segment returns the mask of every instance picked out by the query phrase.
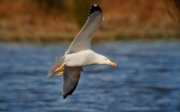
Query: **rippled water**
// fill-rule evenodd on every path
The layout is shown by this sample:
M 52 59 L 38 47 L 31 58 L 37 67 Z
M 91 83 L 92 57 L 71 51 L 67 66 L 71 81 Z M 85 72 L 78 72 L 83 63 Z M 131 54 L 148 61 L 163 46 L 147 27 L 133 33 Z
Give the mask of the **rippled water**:
M 8 111 L 17 112 L 57 112 L 61 111 L 74 112 L 114 112 L 118 111 L 125 112 L 180 112 L 180 42 L 148 42 L 144 43 L 138 42 L 123 42 L 121 43 L 109 43 L 97 45 L 93 45 L 93 50 L 107 56 L 109 58 L 117 64 L 117 67 L 113 67 L 105 65 L 99 65 L 86 67 L 82 73 L 78 86 L 73 94 L 64 100 L 61 95 L 62 87 L 62 77 L 57 77 L 55 76 L 49 79 L 46 78 L 47 73 L 55 57 L 64 54 L 68 46 L 59 44 L 53 45 L 38 45 L 30 44 L 26 45 L 16 44 L 9 44 L 1 43 L 0 46 L 0 111 L 4 112 Z

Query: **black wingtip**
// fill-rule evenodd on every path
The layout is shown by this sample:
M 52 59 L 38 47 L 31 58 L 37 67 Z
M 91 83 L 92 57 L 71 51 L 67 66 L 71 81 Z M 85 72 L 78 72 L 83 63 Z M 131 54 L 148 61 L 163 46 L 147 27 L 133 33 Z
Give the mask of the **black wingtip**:
M 63 95 L 63 99 L 64 99 L 69 95 Z
M 79 83 L 77 83 L 74 88 L 69 91 L 66 95 L 63 95 L 63 99 L 65 99 L 67 96 L 72 94 L 76 88 L 78 84 Z
M 100 11 L 102 14 L 102 10 L 97 4 L 93 4 L 90 9 L 89 11 L 89 15 L 87 16 L 89 16 L 96 11 Z

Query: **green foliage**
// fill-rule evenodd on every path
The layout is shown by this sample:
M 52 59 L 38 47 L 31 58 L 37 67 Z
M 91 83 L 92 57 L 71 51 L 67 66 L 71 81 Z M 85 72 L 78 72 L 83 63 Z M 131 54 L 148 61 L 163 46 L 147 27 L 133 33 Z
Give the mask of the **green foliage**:
M 63 0 L 30 0 L 35 3 L 44 11 L 46 12 L 44 13 L 49 13 L 50 11 L 54 9 L 60 11 L 64 11 L 66 8 L 64 4 L 65 1 Z
M 75 19 L 76 22 L 80 28 L 83 26 L 86 21 L 88 14 L 89 9 L 91 5 L 98 2 L 100 0 L 92 0 L 88 1 L 80 0 L 65 0 L 67 1 L 63 0 L 30 0 L 32 1 L 38 5 L 44 12 L 45 10 L 45 13 L 49 13 L 51 10 L 55 10 L 63 12 L 66 16 L 67 16 L 68 20 Z M 69 19 L 70 18 L 72 19 Z
M 82 0 L 74 0 L 74 13 L 75 15 L 74 16 L 79 27 L 81 28 L 85 23 L 87 19 L 89 10 L 91 6 L 95 3 L 98 4 L 96 3 L 100 0 L 90 0 L 86 1 Z

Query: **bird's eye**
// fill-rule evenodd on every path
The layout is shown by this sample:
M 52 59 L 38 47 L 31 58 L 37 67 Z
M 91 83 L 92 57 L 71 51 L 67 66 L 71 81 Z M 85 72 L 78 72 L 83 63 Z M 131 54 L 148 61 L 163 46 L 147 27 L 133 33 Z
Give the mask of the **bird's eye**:
M 107 60 L 106 58 L 105 60 Z

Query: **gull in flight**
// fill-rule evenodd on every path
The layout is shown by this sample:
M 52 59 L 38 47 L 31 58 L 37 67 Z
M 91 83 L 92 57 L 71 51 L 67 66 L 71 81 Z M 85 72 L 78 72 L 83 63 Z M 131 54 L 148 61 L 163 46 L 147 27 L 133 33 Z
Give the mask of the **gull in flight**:
M 78 83 L 81 73 L 83 70 L 82 66 L 83 67 L 96 64 L 104 64 L 114 66 L 116 66 L 117 65 L 113 62 L 112 62 L 106 57 L 91 50 L 91 43 L 92 37 L 95 32 L 100 26 L 104 19 L 103 15 L 102 10 L 98 5 L 95 4 L 91 6 L 89 13 L 88 18 L 84 26 L 77 36 L 74 39 L 68 49 L 65 53 L 64 56 L 61 56 L 57 58 L 51 67 L 48 73 L 47 78 L 49 78 L 54 74 L 56 74 L 56 76 L 59 76 L 63 74 L 63 86 L 62 95 L 64 99 L 69 95 L 71 95 L 77 87 Z

